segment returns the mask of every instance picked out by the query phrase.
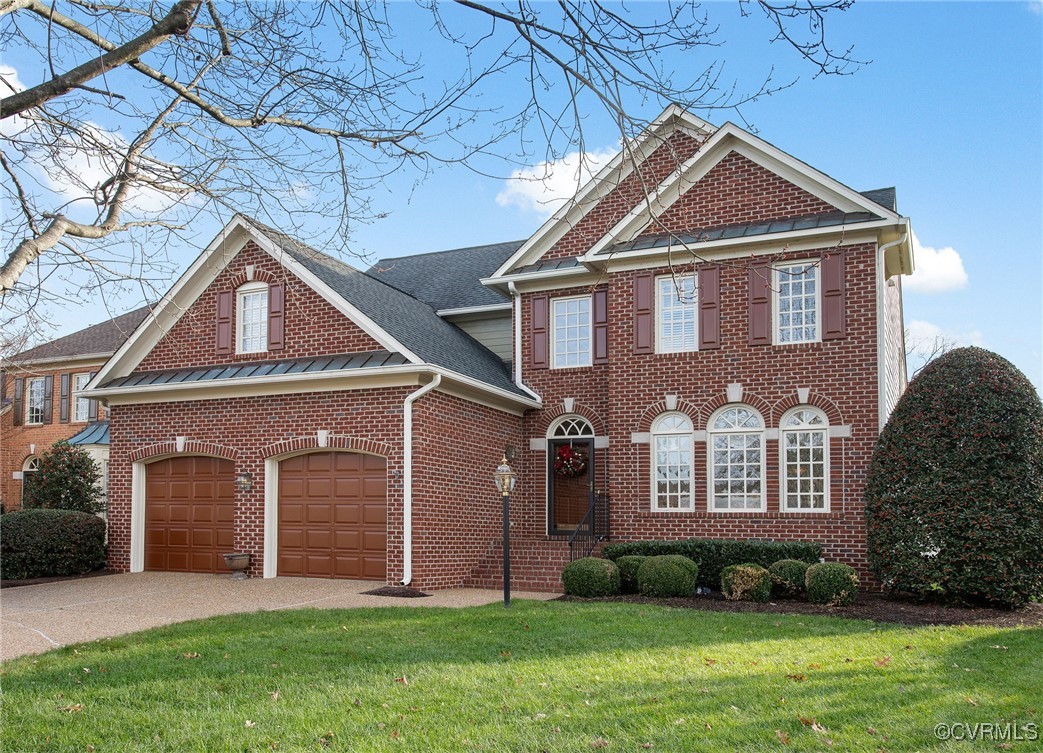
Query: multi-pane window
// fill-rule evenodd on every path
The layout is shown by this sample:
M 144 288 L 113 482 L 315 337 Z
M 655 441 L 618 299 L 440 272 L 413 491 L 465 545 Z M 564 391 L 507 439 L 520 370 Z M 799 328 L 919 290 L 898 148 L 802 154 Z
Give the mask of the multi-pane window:
M 36 480 L 42 462 L 38 456 L 31 456 L 23 462 L 21 496 L 21 503 L 23 507 L 34 502 L 32 498 L 33 490 L 33 485 Z
M 90 410 L 90 402 L 88 398 L 79 396 L 79 393 L 85 389 L 90 380 L 90 373 L 74 374 L 74 393 L 77 393 L 75 397 L 74 421 L 79 422 L 85 422 L 89 420 Z
M 671 352 L 692 351 L 697 349 L 697 290 L 695 278 L 691 275 L 681 276 L 668 275 L 657 278 L 657 352 Z
M 39 424 L 43 423 L 44 413 L 45 389 L 45 378 L 35 378 L 27 381 L 26 386 L 26 405 L 25 424 Z
M 710 509 L 714 511 L 764 509 L 764 424 L 759 414 L 745 405 L 725 408 L 711 421 L 709 430 L 710 474 Z
M 553 300 L 553 368 L 591 366 L 591 297 L 562 298 Z
M 781 428 L 781 438 L 783 494 L 783 509 L 787 511 L 824 511 L 828 509 L 828 430 L 827 421 L 820 411 L 809 408 L 801 408 L 785 416 Z
M 819 273 L 818 266 L 810 261 L 776 266 L 776 343 L 813 342 L 819 340 Z
M 652 426 L 653 482 L 653 510 L 691 510 L 693 506 L 693 427 L 690 419 L 683 414 L 673 413 L 659 417 Z
M 248 283 L 237 290 L 238 305 L 237 330 L 237 353 L 263 352 L 267 350 L 268 322 L 268 287 L 263 283 Z

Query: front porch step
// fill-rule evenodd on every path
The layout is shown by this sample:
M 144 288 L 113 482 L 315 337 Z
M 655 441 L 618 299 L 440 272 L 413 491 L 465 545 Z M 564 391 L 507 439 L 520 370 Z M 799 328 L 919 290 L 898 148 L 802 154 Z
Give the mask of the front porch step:
M 562 592 L 560 576 L 563 569 L 569 562 L 569 548 L 567 540 L 535 539 L 512 539 L 510 548 L 511 570 L 511 588 L 518 591 Z M 502 589 L 502 541 L 498 540 L 488 544 L 481 559 L 465 583 L 466 587 Z M 600 555 L 602 544 L 597 544 L 592 556 Z

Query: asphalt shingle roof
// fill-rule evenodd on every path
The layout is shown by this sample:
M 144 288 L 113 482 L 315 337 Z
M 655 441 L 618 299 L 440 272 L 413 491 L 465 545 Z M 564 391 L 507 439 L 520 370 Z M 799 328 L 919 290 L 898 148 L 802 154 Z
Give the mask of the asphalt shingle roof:
M 10 360 L 17 363 L 35 361 L 45 359 L 70 358 L 87 355 L 100 354 L 112 354 L 124 343 L 151 311 L 151 306 L 147 305 L 138 309 L 16 354 Z
M 428 304 L 435 310 L 491 305 L 508 302 L 510 298 L 481 284 L 480 279 L 491 276 L 525 241 L 508 242 L 400 257 L 383 259 L 375 263 L 366 273 Z
M 860 192 L 863 196 L 893 212 L 897 212 L 896 191 L 895 187 L 883 188 Z
M 505 364 L 494 354 L 459 328 L 439 317 L 432 306 L 384 282 L 303 244 L 291 237 L 247 217 L 243 218 L 279 247 L 425 362 L 437 365 L 518 395 L 529 397 L 514 384 Z

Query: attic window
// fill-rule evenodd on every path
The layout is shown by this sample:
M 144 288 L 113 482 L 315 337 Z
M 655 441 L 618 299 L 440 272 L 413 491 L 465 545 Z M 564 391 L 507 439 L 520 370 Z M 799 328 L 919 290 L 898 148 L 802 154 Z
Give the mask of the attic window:
M 252 353 L 268 351 L 268 285 L 262 282 L 248 282 L 236 290 L 237 301 L 236 312 L 236 353 Z

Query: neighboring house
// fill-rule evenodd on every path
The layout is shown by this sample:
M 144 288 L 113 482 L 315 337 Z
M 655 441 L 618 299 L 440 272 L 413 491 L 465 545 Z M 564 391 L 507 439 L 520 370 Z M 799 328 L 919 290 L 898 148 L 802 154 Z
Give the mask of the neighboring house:
M 225 551 L 250 552 L 252 574 L 363 578 L 433 588 L 498 583 L 500 511 L 491 476 L 505 451 L 520 477 L 512 501 L 515 586 L 554 589 L 577 529 L 618 539 L 702 537 L 808 539 L 823 542 L 827 557 L 856 565 L 867 579 L 862 488 L 876 437 L 905 384 L 900 276 L 912 272 L 909 221 L 896 213 L 893 189 L 857 193 L 730 123 L 717 128 L 673 106 L 528 241 L 383 260 L 364 273 L 243 216 L 233 219 L 94 378 L 88 392 L 110 405 L 110 566 L 122 570 L 220 571 Z
M 0 367 L 0 501 L 4 510 L 20 509 L 25 489 L 40 463 L 40 456 L 59 440 L 66 440 L 87 450 L 99 465 L 104 480 L 108 461 L 108 427 L 105 408 L 82 394 L 89 380 L 148 314 L 149 308 L 145 307 L 19 353 L 4 361 Z

